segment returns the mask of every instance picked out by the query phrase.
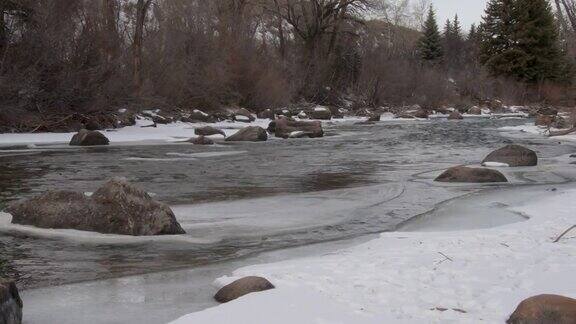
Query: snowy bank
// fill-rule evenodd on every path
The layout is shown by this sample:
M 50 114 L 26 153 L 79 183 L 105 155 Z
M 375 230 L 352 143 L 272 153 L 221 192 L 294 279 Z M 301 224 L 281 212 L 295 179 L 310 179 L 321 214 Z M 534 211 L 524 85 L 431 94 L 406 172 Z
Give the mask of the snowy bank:
M 180 318 L 173 324 L 206 323 L 421 323 L 503 323 L 521 300 L 537 294 L 550 293 L 576 297 L 576 286 L 572 284 L 575 271 L 576 233 L 570 233 L 557 243 L 553 242 L 561 233 L 576 222 L 573 212 L 576 208 L 576 190 L 565 186 L 558 189 L 537 187 L 530 198 L 521 201 L 516 194 L 512 206 L 501 205 L 513 212 L 528 216 L 528 220 L 492 228 L 461 231 L 427 232 L 398 232 L 384 233 L 377 239 L 359 246 L 322 256 L 248 267 L 235 271 L 232 276 L 218 279 L 216 285 L 221 286 L 241 277 L 253 275 L 266 277 L 276 286 L 275 290 L 245 296 L 233 302 Z M 476 217 L 472 213 L 461 217 Z M 535 193 L 539 199 L 533 199 Z

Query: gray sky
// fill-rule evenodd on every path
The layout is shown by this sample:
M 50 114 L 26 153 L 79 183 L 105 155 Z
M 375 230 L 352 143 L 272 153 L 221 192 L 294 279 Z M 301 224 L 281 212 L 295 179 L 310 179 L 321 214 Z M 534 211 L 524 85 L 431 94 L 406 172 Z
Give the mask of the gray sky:
M 451 20 L 457 13 L 466 32 L 472 23 L 478 23 L 481 19 L 482 14 L 483 16 L 487 0 L 431 0 L 434 6 L 438 15 L 439 25 L 443 26 L 445 21 L 450 17 Z

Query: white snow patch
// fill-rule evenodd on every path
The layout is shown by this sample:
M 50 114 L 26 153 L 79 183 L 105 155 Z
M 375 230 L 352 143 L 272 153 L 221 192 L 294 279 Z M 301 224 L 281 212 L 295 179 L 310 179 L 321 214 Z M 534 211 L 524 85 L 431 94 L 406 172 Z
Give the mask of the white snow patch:
M 216 280 L 219 286 L 245 276 L 256 275 L 268 278 L 278 288 L 262 293 L 250 294 L 228 304 L 185 316 L 172 323 L 179 324 L 206 323 L 343 323 L 503 323 L 521 300 L 537 294 L 548 293 L 576 297 L 576 286 L 571 284 L 576 268 L 574 257 L 576 246 L 575 233 L 569 234 L 558 243 L 552 243 L 556 237 L 575 222 L 576 189 L 565 189 L 552 192 L 542 190 L 538 200 L 530 199 L 508 208 L 528 216 L 529 220 L 487 229 L 444 232 L 398 232 L 384 233 L 377 239 L 362 245 L 325 255 L 239 269 L 232 276 Z M 443 312 L 435 308 L 449 309 Z
M 487 167 L 509 167 L 509 164 L 505 163 L 495 162 L 486 162 L 482 163 L 482 166 Z

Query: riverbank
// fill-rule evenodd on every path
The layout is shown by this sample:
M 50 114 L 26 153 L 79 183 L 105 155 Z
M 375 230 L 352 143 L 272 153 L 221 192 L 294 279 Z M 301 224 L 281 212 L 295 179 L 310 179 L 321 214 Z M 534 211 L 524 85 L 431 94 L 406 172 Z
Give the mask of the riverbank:
M 573 261 L 576 244 L 576 233 L 569 233 L 555 243 L 560 234 L 575 223 L 576 191 L 572 186 L 546 186 L 523 192 L 513 191 L 492 196 L 492 207 L 500 203 L 504 208 L 529 218 L 506 225 L 485 229 L 459 231 L 458 222 L 454 222 L 452 230 L 433 232 L 400 232 L 384 233 L 377 239 L 358 246 L 321 256 L 294 260 L 274 264 L 251 266 L 234 271 L 232 275 L 218 279 L 216 283 L 218 287 L 244 276 L 255 275 L 269 278 L 277 288 L 266 292 L 248 295 L 236 301 L 181 318 L 173 324 L 206 323 L 269 323 L 273 317 L 275 323 L 448 323 L 475 322 L 503 323 L 522 299 L 538 294 L 549 293 L 576 297 L 576 287 L 570 285 L 576 266 Z M 491 206 L 478 210 L 478 215 L 465 214 L 459 215 L 481 225 L 483 215 Z M 512 199 L 515 205 L 507 205 Z

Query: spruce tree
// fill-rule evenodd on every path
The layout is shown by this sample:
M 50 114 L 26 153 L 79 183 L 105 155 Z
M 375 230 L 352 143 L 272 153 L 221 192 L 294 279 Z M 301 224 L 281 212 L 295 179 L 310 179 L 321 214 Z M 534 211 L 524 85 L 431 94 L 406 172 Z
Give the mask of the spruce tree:
M 419 53 L 422 60 L 429 61 L 437 61 L 443 56 L 442 43 L 442 39 L 439 30 L 434 10 L 432 6 L 430 7 L 427 19 L 424 25 L 424 29 L 423 34 L 419 42 Z
M 490 0 L 480 28 L 480 60 L 493 75 L 511 77 L 524 82 L 533 83 L 545 81 L 560 81 L 565 75 L 563 64 L 563 57 L 559 48 L 558 31 L 551 8 L 547 0 Z
M 510 75 L 511 73 L 508 59 L 514 40 L 514 25 L 516 21 L 514 20 L 515 0 L 490 0 L 487 6 L 484 17 L 479 29 L 480 37 L 480 60 L 488 69 L 493 75 Z
M 458 15 L 455 15 L 452 25 L 452 32 L 453 36 L 456 41 L 462 41 L 463 39 L 462 32 L 462 28 L 459 20 Z
M 517 77 L 523 80 L 533 83 L 548 80 L 556 81 L 563 78 L 563 56 L 560 49 L 558 29 L 551 6 L 546 0 L 517 0 L 517 15 L 518 19 L 515 40 L 519 51 L 523 52 L 521 64 L 518 66 Z

